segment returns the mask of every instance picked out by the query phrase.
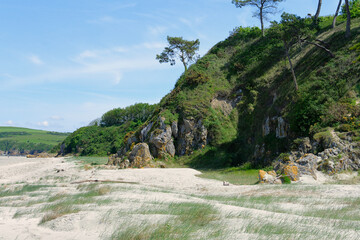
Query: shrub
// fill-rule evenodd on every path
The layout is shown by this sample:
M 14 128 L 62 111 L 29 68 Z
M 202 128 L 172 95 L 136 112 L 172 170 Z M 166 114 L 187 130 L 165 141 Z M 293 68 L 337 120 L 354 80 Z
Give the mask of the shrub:
M 281 178 L 280 178 L 283 184 L 291 184 L 291 180 L 289 176 L 281 176 Z
M 261 36 L 262 34 L 261 29 L 257 27 L 245 27 L 239 26 L 241 27 L 235 27 L 230 33 L 230 37 L 235 37 L 233 38 L 244 40 L 257 38 Z
M 209 78 L 206 72 L 203 70 L 196 67 L 189 69 L 186 75 L 186 82 L 192 85 L 196 85 L 205 83 L 209 81 Z

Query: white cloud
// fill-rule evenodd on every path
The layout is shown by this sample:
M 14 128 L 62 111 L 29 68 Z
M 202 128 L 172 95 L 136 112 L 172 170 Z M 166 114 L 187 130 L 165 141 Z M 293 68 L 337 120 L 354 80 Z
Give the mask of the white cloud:
M 43 65 L 44 63 L 40 58 L 40 57 L 36 55 L 32 55 L 28 57 L 28 60 L 32 63 L 36 65 Z
M 37 125 L 43 127 L 48 127 L 49 126 L 49 122 L 47 121 L 41 121 L 43 122 L 38 122 Z
M 14 124 L 15 123 L 11 120 L 8 121 L 4 123 L 9 126 L 13 126 Z
M 85 51 L 79 54 L 78 58 L 81 59 L 88 58 L 92 58 L 97 57 L 97 53 L 95 51 L 85 50 Z
M 20 85 L 39 84 L 46 82 L 64 82 L 75 81 L 80 82 L 85 80 L 88 84 L 91 79 L 101 78 L 102 80 L 112 84 L 119 84 L 124 73 L 138 70 L 161 69 L 168 67 L 169 66 L 159 64 L 155 57 L 159 50 L 166 46 L 165 42 L 145 42 L 125 47 L 121 46 L 115 46 L 110 48 L 98 49 L 86 49 L 71 58 L 70 67 L 61 66 L 55 67 L 48 71 L 37 75 L 10 77 L 6 79 L 3 86 L 8 88 L 15 87 Z

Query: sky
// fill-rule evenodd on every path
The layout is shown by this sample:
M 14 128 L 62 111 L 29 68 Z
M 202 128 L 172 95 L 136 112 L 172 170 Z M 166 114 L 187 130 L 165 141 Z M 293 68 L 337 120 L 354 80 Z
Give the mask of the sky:
M 182 64 L 178 63 L 174 66 L 159 63 L 154 57 L 166 47 L 166 36 L 180 36 L 188 40 L 200 39 L 200 55 L 203 56 L 212 46 L 228 37 L 231 30 L 239 26 L 259 26 L 259 19 L 252 17 L 254 9 L 250 7 L 237 8 L 228 0 L 71 0 L 0 0 L 0 126 L 11 126 L 32 128 L 53 131 L 70 132 L 87 125 L 93 120 L 102 116 L 105 112 L 114 108 L 123 107 L 142 102 L 149 103 L 158 103 L 162 97 L 169 93 L 184 70 Z M 315 14 L 318 0 L 287 0 L 279 5 L 279 13 L 268 17 L 272 20 L 279 20 L 282 11 L 296 14 L 303 17 L 309 13 Z M 332 15 L 335 11 L 339 0 L 326 0 L 320 15 Z

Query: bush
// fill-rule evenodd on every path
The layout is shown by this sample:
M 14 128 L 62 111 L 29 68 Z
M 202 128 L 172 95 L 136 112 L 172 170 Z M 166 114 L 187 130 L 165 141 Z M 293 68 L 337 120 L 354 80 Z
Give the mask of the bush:
M 205 71 L 201 71 L 201 70 L 197 68 L 193 68 L 189 70 L 188 71 L 186 75 L 186 79 L 187 83 L 191 84 L 192 85 L 196 85 L 205 83 L 209 81 L 209 77 L 207 75 Z
M 280 178 L 283 184 L 291 184 L 291 180 L 290 177 L 286 176 L 281 176 L 281 178 Z
M 261 36 L 262 34 L 261 29 L 257 27 L 244 27 L 240 26 L 233 29 L 230 33 L 230 37 L 235 37 L 233 38 L 244 40 L 257 38 Z

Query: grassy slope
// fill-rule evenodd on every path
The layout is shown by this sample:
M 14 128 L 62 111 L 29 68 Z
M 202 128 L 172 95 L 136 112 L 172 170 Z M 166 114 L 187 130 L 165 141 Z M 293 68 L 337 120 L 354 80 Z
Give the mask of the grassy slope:
M 25 128 L 11 127 L 0 127 L 0 150 L 4 151 L 8 149 L 6 149 L 6 143 L 9 142 L 10 144 L 10 149 L 27 150 L 31 151 L 34 150 L 42 150 L 49 151 L 53 147 L 63 141 L 69 134 L 65 133 L 61 133 L 38 130 Z
M 213 136 L 215 148 L 206 149 L 195 154 L 190 159 L 186 156 L 185 160 L 195 167 L 226 167 L 232 165 L 240 165 L 247 161 L 253 161 L 255 165 L 266 165 L 280 153 L 288 150 L 292 140 L 297 137 L 310 134 L 310 128 L 317 123 L 323 127 L 327 124 L 321 120 L 329 117 L 328 107 L 333 104 L 343 100 L 350 90 L 354 89 L 360 78 L 360 64 L 352 62 L 356 59 L 356 53 L 348 49 L 360 40 L 360 18 L 352 21 L 352 37 L 349 41 L 344 38 L 345 25 L 341 24 L 334 30 L 329 30 L 330 18 L 325 18 L 318 36 L 322 40 L 329 42 L 336 56 L 333 60 L 324 52 L 312 46 L 304 46 L 302 50 L 298 48 L 294 48 L 291 53 L 297 75 L 299 87 L 299 92 L 295 94 L 292 78 L 285 59 L 281 44 L 265 38 L 246 41 L 230 38 L 216 45 L 204 58 L 211 58 L 210 66 L 217 66 L 218 72 L 213 72 L 214 77 L 210 77 L 210 81 L 195 88 L 191 91 L 185 86 L 180 90 L 176 89 L 162 101 L 164 107 L 172 107 L 176 104 L 180 105 L 180 109 L 200 109 L 204 111 L 202 115 L 209 124 L 209 128 Z M 231 115 L 227 117 L 210 107 L 210 101 L 215 95 L 213 91 L 222 91 L 229 96 L 235 95 L 234 90 L 243 89 L 243 98 Z M 276 139 L 275 134 L 262 137 L 262 126 L 267 116 L 283 116 L 291 125 L 292 134 L 287 139 Z M 269 154 L 259 162 L 251 158 L 257 144 L 261 146 L 265 143 L 265 152 Z M 197 116 L 197 111 L 190 112 L 182 111 L 183 116 Z M 194 100 L 184 103 L 190 106 L 182 104 L 178 99 L 188 97 Z M 276 101 L 272 100 L 276 94 Z M 180 92 L 176 96 L 175 91 Z
M 269 38 L 252 37 L 236 34 L 217 44 L 203 57 L 189 68 L 188 72 L 180 77 L 174 89 L 162 99 L 153 117 L 140 127 L 130 129 L 139 132 L 149 121 L 156 122 L 159 116 L 165 116 L 167 125 L 176 119 L 181 123 L 182 119 L 187 118 L 201 119 L 209 131 L 210 146 L 200 151 L 196 151 L 192 156 L 177 157 L 173 160 L 196 168 L 221 168 L 240 165 L 251 160 L 255 167 L 267 165 L 281 152 L 288 151 L 293 139 L 306 135 L 310 135 L 310 128 L 316 124 L 327 127 L 321 120 L 329 116 L 328 110 L 330 105 L 339 102 L 359 81 L 360 64 L 352 62 L 356 59 L 356 52 L 348 49 L 359 41 L 360 19 L 352 20 L 352 37 L 349 41 L 344 38 L 345 24 L 340 22 L 335 30 L 330 29 L 332 18 L 322 18 L 319 32 L 317 37 L 330 43 L 330 48 L 336 56 L 333 60 L 323 51 L 312 46 L 306 45 L 292 49 L 291 55 L 299 85 L 299 92 L 295 93 L 292 77 L 286 60 L 281 42 Z M 104 155 L 108 152 L 116 152 L 123 143 L 125 134 L 131 130 L 125 128 L 119 129 L 111 129 L 95 127 L 87 127 L 76 132 L 65 141 L 69 147 L 69 152 L 75 152 L 78 145 L 81 149 L 81 155 Z M 291 125 L 292 134 L 287 138 L 278 140 L 273 132 L 266 137 L 262 136 L 262 125 L 268 116 L 283 116 Z M 241 100 L 229 116 L 225 116 L 220 110 L 211 108 L 211 100 L 217 96 L 222 96 L 230 100 L 242 96 Z M 259 160 L 252 159 L 256 144 L 261 146 L 265 144 L 266 157 Z

